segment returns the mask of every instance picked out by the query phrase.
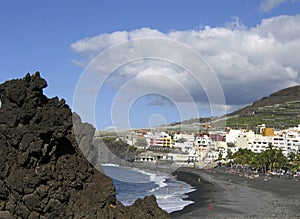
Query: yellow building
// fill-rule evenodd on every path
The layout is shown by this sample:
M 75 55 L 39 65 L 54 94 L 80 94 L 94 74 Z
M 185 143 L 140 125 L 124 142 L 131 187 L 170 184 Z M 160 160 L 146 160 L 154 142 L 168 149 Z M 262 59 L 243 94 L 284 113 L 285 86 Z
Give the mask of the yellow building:
M 262 136 L 274 136 L 275 134 L 274 133 L 274 129 L 272 128 L 263 128 L 262 131 Z
M 163 140 L 163 146 L 166 147 L 171 147 L 171 141 L 172 143 L 171 138 L 172 137 L 164 137 Z

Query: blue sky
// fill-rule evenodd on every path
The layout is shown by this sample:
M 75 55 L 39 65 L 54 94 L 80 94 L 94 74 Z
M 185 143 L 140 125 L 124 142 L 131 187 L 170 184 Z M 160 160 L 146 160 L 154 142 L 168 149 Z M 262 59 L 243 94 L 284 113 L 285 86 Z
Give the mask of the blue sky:
M 48 86 L 45 90 L 46 95 L 50 97 L 57 96 L 66 99 L 67 103 L 72 106 L 75 89 L 87 65 L 99 54 L 114 45 L 128 39 L 148 37 L 159 37 L 180 42 L 199 53 L 212 68 L 223 90 L 226 104 L 216 103 L 217 107 L 231 111 L 284 87 L 299 84 L 300 60 L 296 49 L 300 47 L 299 22 L 300 0 L 252 0 L 168 1 L 78 1 L 74 0 L 56 1 L 15 1 L 10 1 L 1 1 L 0 14 L 0 58 L 0 81 L 22 77 L 28 72 L 33 73 L 38 70 L 48 82 Z M 126 126 L 126 123 L 111 122 L 123 116 L 129 118 L 129 127 L 144 127 L 177 121 L 211 114 L 210 106 L 201 86 L 192 83 L 192 79 L 177 66 L 164 63 L 158 63 L 152 60 L 141 63 L 132 63 L 112 73 L 102 86 L 94 104 L 95 116 L 94 120 L 82 111 L 83 120 L 94 123 L 99 130 L 112 126 Z M 132 98 L 128 109 L 128 102 L 121 104 L 115 101 L 121 88 L 132 79 L 137 79 L 125 93 L 122 91 L 123 98 Z M 176 84 L 179 80 L 180 87 L 184 87 L 193 99 L 192 103 L 185 100 Z M 150 95 L 145 94 L 138 98 L 131 94 L 141 92 L 146 86 L 158 92 Z M 176 79 L 174 83 L 160 81 L 161 76 Z M 140 72 L 152 77 L 148 80 L 139 81 Z M 190 109 L 196 104 L 197 111 L 181 113 L 180 109 Z M 113 109 L 112 103 L 116 103 L 117 109 Z M 83 101 L 82 106 L 89 103 Z

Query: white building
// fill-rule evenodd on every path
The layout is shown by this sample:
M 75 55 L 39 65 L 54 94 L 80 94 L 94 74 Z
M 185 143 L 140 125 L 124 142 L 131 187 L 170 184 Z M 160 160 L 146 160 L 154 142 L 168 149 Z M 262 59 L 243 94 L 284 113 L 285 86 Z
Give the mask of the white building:
M 180 134 L 174 134 L 173 139 L 173 147 L 180 148 L 182 152 L 185 152 L 189 154 L 190 155 L 194 155 L 195 153 L 195 149 L 194 144 L 195 136 L 192 134 L 178 133 Z M 182 141 L 179 140 L 181 139 Z
M 287 153 L 292 153 L 290 152 L 299 153 L 300 151 L 300 125 L 297 127 L 288 129 L 288 130 L 285 135 L 286 145 Z
M 219 153 L 218 151 L 211 150 L 207 152 L 205 157 L 204 158 L 204 163 L 210 163 L 214 162 L 218 159 Z
M 273 138 L 272 136 L 268 136 L 256 135 L 256 136 L 252 143 L 250 142 L 249 141 L 248 149 L 256 153 L 260 153 L 266 150 L 269 146 L 270 143 L 271 145 L 273 141 L 272 138 Z
M 175 142 L 173 145 L 173 147 L 180 148 L 182 152 L 185 152 L 191 155 L 195 154 L 195 150 L 194 143 L 192 142 L 182 142 L 184 143 Z
M 248 146 L 252 144 L 252 143 L 255 139 L 255 133 L 251 130 L 247 132 L 242 132 L 237 135 L 235 142 L 237 148 L 241 148 L 243 149 L 248 148 Z
M 236 142 L 236 138 L 237 140 L 238 135 L 242 134 L 243 131 L 234 129 L 229 129 L 231 130 L 227 133 L 226 134 L 226 141 L 227 143 L 231 143 L 235 144 Z
M 287 156 L 287 152 L 286 141 L 284 137 L 276 135 L 277 136 L 268 136 L 256 135 L 256 136 L 252 143 L 250 142 L 248 142 L 248 149 L 256 153 L 260 153 L 266 151 L 268 148 L 270 144 L 276 149 L 281 149 L 284 155 Z
M 160 147 L 164 146 L 171 147 L 171 143 L 172 143 L 171 137 L 168 133 L 164 132 L 158 132 L 160 133 L 156 133 L 151 136 L 150 137 L 150 145 L 151 147 L 156 146 L 162 146 Z
M 176 140 L 176 142 L 180 139 L 184 139 L 188 142 L 194 142 L 195 138 L 196 137 L 192 134 L 178 133 L 180 134 L 174 134 L 173 138 L 175 142 Z
M 202 147 L 207 147 L 211 146 L 212 142 L 211 138 L 209 136 L 205 135 L 203 136 L 197 136 L 194 142 L 195 146 L 199 148 Z

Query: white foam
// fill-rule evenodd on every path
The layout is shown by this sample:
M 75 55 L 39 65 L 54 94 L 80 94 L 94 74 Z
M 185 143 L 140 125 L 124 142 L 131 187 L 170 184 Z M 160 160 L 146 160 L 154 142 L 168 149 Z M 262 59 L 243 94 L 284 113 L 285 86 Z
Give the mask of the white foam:
M 148 176 L 149 176 L 149 180 L 152 182 L 153 182 L 161 188 L 166 186 L 167 184 L 165 182 L 168 177 L 169 179 L 169 176 L 160 174 L 158 173 L 148 172 L 135 168 L 134 168 L 136 171 Z
M 106 166 L 115 167 L 119 167 L 119 165 L 117 164 L 108 163 L 104 163 L 100 165 L 102 166 Z
M 179 181 L 175 178 L 171 176 L 163 175 L 159 173 L 153 173 L 141 171 L 149 176 L 151 181 L 158 185 L 159 186 L 155 188 L 150 190 L 150 194 L 154 194 L 157 199 L 157 202 L 160 207 L 169 213 L 181 210 L 186 206 L 191 204 L 195 202 L 188 200 L 183 200 L 183 199 L 188 197 L 188 195 L 187 194 L 196 190 L 191 186 L 183 181 Z M 168 179 L 169 181 L 166 180 Z
M 174 194 L 165 194 L 159 195 L 161 194 L 157 194 L 155 195 L 157 199 L 168 199 L 174 197 Z
M 152 174 L 150 177 L 150 181 L 154 182 L 156 184 L 161 188 L 166 187 L 167 185 L 165 182 L 167 178 L 167 176 L 162 175 Z
M 184 207 L 193 203 L 193 201 L 186 200 L 182 200 L 188 197 L 188 193 L 195 191 L 195 189 L 188 184 L 184 182 L 180 181 L 176 181 L 176 180 L 171 178 L 171 180 L 169 180 L 166 184 L 168 185 L 164 188 L 160 188 L 152 193 L 156 196 L 158 205 L 163 209 L 170 213 L 174 211 L 182 210 Z
M 139 171 L 135 169 L 127 167 L 124 167 L 116 165 L 107 164 L 102 166 L 105 174 L 113 179 L 120 181 L 132 183 L 145 183 L 149 182 L 149 176 L 142 171 Z
M 134 183 L 147 183 L 151 182 L 156 184 L 156 187 L 148 190 L 147 194 L 135 194 L 123 196 L 118 196 L 122 199 L 118 201 L 120 201 L 125 205 L 130 205 L 138 198 L 144 198 L 140 196 L 149 195 L 155 195 L 157 199 L 157 203 L 161 208 L 170 213 L 174 211 L 182 210 L 184 207 L 193 203 L 193 201 L 183 200 L 183 199 L 188 197 L 186 194 L 196 190 L 193 187 L 186 183 L 181 181 L 177 181 L 176 179 L 171 176 L 158 173 L 148 172 L 134 168 L 122 167 L 112 164 L 104 164 L 103 166 L 104 171 L 110 177 L 119 181 Z
M 157 201 L 159 206 L 163 209 L 169 213 L 176 211 L 177 211 L 181 210 L 188 205 L 189 205 L 195 202 L 192 201 L 182 200 L 179 200 L 171 202 L 166 202 L 164 199 L 162 203 L 159 199 Z

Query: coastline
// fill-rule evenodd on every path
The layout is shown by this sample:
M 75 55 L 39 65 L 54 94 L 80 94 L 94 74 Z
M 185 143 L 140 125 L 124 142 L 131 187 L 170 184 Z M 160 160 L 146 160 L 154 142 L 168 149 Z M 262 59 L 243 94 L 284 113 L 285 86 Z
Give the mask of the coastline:
M 187 168 L 179 168 L 181 169 L 175 171 L 173 174 L 178 180 L 183 181 L 189 184 L 195 188 L 196 190 L 192 192 L 187 194 L 188 197 L 184 200 L 190 200 L 194 202 L 194 203 L 187 206 L 183 209 L 179 211 L 172 212 L 171 215 L 172 218 L 180 218 L 180 216 L 183 216 L 191 212 L 198 211 L 204 212 L 209 210 L 207 209 L 210 207 L 208 203 L 211 203 L 212 199 L 213 192 L 217 192 L 219 188 L 216 187 L 208 181 L 200 177 L 200 176 L 189 171 L 187 171 Z
M 105 170 L 104 174 L 105 174 L 113 179 L 117 179 L 117 181 L 122 181 L 132 183 L 139 182 L 140 178 L 131 177 L 131 173 L 125 173 L 122 171 L 130 171 L 132 170 L 141 173 L 150 177 L 149 183 L 155 183 L 157 187 L 155 188 L 150 188 L 146 189 L 151 193 L 144 194 L 144 190 L 137 185 L 134 190 L 142 192 L 140 193 L 135 193 L 137 198 L 145 195 L 147 196 L 152 195 L 156 196 L 158 205 L 164 210 L 170 213 L 174 211 L 178 211 L 191 204 L 191 201 L 186 199 L 187 195 L 190 192 L 194 190 L 193 187 L 182 180 L 179 180 L 168 171 L 173 168 L 168 169 L 167 166 L 146 166 L 149 168 L 143 168 L 137 165 L 125 165 L 111 164 L 105 163 L 107 164 L 101 164 L 103 170 Z M 126 205 L 131 205 L 131 202 L 134 201 L 134 197 L 128 198 L 126 194 L 126 189 L 125 192 L 120 192 L 121 195 L 118 200 L 122 202 L 123 204 L 130 203 Z M 111 172 L 106 172 L 107 170 L 105 167 L 121 168 L 122 173 L 117 172 L 116 169 Z M 128 190 L 130 195 L 133 188 Z M 131 178 L 137 181 L 130 181 Z M 121 175 L 121 178 L 116 177 Z M 120 188 L 115 184 L 116 187 Z
M 281 178 L 275 178 L 265 181 L 263 177 L 253 179 L 249 179 L 238 175 L 217 172 L 216 170 L 205 170 L 182 167 L 175 171 L 172 175 L 177 175 L 177 179 L 185 182 L 196 188 L 196 191 L 189 193 L 187 200 L 192 200 L 194 203 L 185 207 L 184 209 L 171 213 L 171 218 L 259 218 L 300 218 L 300 193 L 300 182 L 293 180 Z

